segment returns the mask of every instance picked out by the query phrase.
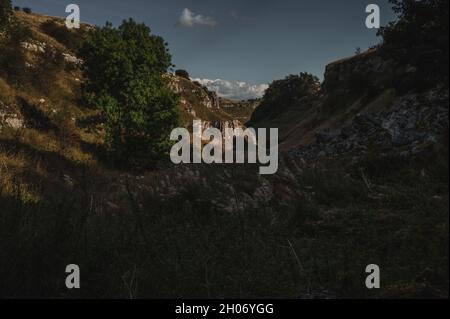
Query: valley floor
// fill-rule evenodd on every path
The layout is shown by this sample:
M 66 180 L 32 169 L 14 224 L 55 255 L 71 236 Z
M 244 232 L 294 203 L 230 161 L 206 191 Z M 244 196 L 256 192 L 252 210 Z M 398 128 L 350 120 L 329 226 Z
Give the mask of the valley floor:
M 0 201 L 0 296 L 10 298 L 18 297 L 171 298 L 273 297 L 308 298 L 448 297 L 448 168 L 444 154 L 430 154 L 428 158 L 368 157 L 356 165 L 348 165 L 348 160 L 320 161 L 312 165 L 296 157 L 283 157 L 277 175 L 262 177 L 254 166 L 176 166 L 164 164 L 153 172 L 137 175 L 108 170 L 101 171 L 68 161 L 63 168 L 53 163 L 67 161 L 55 154 L 39 152 L 19 143 L 13 147 L 2 140 L 0 147 L 2 155 Z M 66 264 L 77 263 L 82 271 L 82 289 L 69 291 L 64 284 L 64 271 Z M 370 264 L 379 264 L 382 274 L 382 289 L 368 290 L 365 286 L 365 267 Z M 8 161 L 8 156 L 24 159 L 29 170 L 19 172 L 14 161 Z

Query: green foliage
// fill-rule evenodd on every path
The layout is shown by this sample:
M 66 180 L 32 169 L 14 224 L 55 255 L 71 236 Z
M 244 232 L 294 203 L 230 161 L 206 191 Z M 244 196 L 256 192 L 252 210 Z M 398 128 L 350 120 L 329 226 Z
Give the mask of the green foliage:
M 27 27 L 17 21 L 12 13 L 11 4 L 9 0 L 0 0 L 0 73 L 10 81 L 17 84 L 23 82 L 27 76 L 27 72 L 25 64 L 25 57 L 21 43 L 28 40 L 31 36 L 31 30 Z
M 179 76 L 180 77 L 187 78 L 185 79 L 190 79 L 189 73 L 185 70 L 179 69 L 175 71 L 175 75 Z
M 425 0 L 421 1 L 409 0 L 389 0 L 393 5 L 394 10 L 399 16 L 398 21 L 392 22 L 381 29 L 379 33 L 383 38 L 383 44 L 380 51 L 387 57 L 393 59 L 403 66 L 412 66 L 418 68 L 413 77 L 408 77 L 403 85 L 406 86 L 405 90 L 413 88 L 417 89 L 432 86 L 437 82 L 445 82 L 448 86 L 449 50 L 449 25 L 448 21 L 449 11 L 449 2 L 446 0 Z
M 0 0 L 0 39 L 3 31 L 4 33 L 6 29 L 9 25 L 12 18 L 12 12 L 11 1 L 9 0 Z
M 167 151 L 170 145 L 168 140 L 172 129 L 179 125 L 178 97 L 168 86 L 162 76 L 171 65 L 171 58 L 166 44 L 161 37 L 151 35 L 151 30 L 143 24 L 138 24 L 131 19 L 123 22 L 119 28 L 113 28 L 110 23 L 90 34 L 80 50 L 80 55 L 85 61 L 84 73 L 87 79 L 84 90 L 92 103 L 100 108 L 105 112 L 106 120 L 106 143 L 114 158 L 116 164 L 138 166 L 145 165 L 150 159 L 154 159 Z
M 282 80 L 277 80 L 271 83 L 269 87 L 266 91 L 260 106 L 256 109 L 252 116 L 252 121 L 257 121 L 269 117 L 274 117 L 286 110 L 291 108 L 302 107 L 303 102 L 305 102 L 315 97 L 320 90 L 320 83 L 318 78 L 311 74 L 302 72 L 298 75 L 291 75 Z

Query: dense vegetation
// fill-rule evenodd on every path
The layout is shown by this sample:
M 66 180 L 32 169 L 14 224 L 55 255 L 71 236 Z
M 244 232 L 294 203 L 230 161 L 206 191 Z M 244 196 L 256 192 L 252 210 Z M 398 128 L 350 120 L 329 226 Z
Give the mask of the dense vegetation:
M 0 33 L 4 32 L 7 27 L 9 26 L 9 23 L 12 17 L 11 1 L 9 0 L 0 0 Z
M 179 69 L 175 71 L 175 75 L 176 75 L 180 77 L 182 77 L 189 80 L 190 78 L 189 73 L 185 70 Z
M 80 55 L 84 60 L 84 72 L 87 79 L 84 89 L 89 102 L 97 106 L 103 110 L 106 116 L 106 144 L 117 165 L 143 165 L 167 152 L 169 145 L 168 139 L 173 128 L 179 126 L 178 97 L 166 84 L 162 76 L 171 65 L 171 58 L 164 40 L 160 37 L 152 35 L 150 29 L 143 24 L 139 24 L 130 19 L 123 22 L 119 28 L 115 28 L 110 24 L 93 32 L 88 37 L 80 50 Z
M 29 28 L 19 23 L 12 13 L 11 2 L 8 0 L 0 0 L 0 74 L 16 84 L 25 81 L 27 71 L 25 64 L 25 58 L 21 43 L 27 40 L 31 35 Z
M 277 80 L 271 83 L 269 87 L 266 91 L 263 97 L 260 105 L 253 114 L 251 121 L 257 121 L 269 117 L 273 117 L 293 108 L 300 108 L 304 105 L 309 104 L 314 97 L 316 97 L 320 90 L 320 83 L 318 78 L 311 74 L 305 73 L 301 73 L 298 75 L 291 75 L 282 80 Z
M 412 0 L 389 0 L 394 6 L 394 10 L 399 16 L 397 21 L 389 23 L 386 27 L 381 28 L 379 34 L 383 37 L 383 42 L 381 46 L 381 51 L 384 56 L 395 60 L 398 64 L 418 68 L 413 77 L 414 78 L 400 79 L 408 89 L 425 89 L 434 86 L 438 82 L 448 86 L 449 52 L 449 2 L 446 0 L 424 0 L 420 1 Z

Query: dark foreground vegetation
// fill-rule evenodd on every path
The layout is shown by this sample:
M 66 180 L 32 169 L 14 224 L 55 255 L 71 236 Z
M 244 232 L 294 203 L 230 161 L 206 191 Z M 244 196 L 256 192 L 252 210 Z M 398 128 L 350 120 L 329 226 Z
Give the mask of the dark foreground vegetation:
M 359 166 L 342 171 L 340 162 L 301 171 L 292 170 L 296 177 L 288 180 L 274 176 L 270 182 L 296 195 L 279 195 L 257 209 L 238 209 L 240 204 L 245 205 L 242 195 L 258 187 L 251 168 L 240 167 L 228 172 L 236 193 L 225 195 L 238 198 L 232 213 L 221 210 L 211 200 L 217 190 L 200 182 L 186 181 L 186 187 L 169 199 L 145 191 L 146 179 L 141 181 L 131 176 L 99 176 L 82 167 L 72 168 L 79 173 L 70 184 L 24 175 L 9 182 L 12 191 L 1 190 L 0 248 L 0 297 L 112 297 L 116 298 L 173 297 L 287 297 L 291 298 L 368 297 L 448 297 L 448 158 L 438 158 L 431 154 L 429 158 L 410 160 L 398 158 L 381 159 L 373 156 Z M 69 263 L 77 263 L 82 270 L 82 289 L 70 291 L 64 285 L 64 268 Z M 371 291 L 365 288 L 365 268 L 370 262 L 381 266 L 383 289 Z M 33 190 L 43 198 L 39 203 L 31 203 L 23 181 L 28 178 L 38 179 L 39 189 Z M 201 176 L 208 176 L 207 185 L 214 185 L 224 174 L 223 168 L 213 167 L 201 172 Z M 43 170 L 55 168 L 41 163 L 40 159 L 50 154 L 29 154 Z M 28 152 L 22 145 L 8 146 L 9 152 Z M 163 173 L 148 178 L 155 184 L 167 179 Z M 176 173 L 163 171 L 172 178 Z

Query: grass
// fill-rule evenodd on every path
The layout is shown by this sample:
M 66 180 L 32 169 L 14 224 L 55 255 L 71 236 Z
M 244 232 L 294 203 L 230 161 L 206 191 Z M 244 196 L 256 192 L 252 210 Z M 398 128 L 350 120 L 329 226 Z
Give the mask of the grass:
M 40 200 L 36 202 L 23 200 L 24 186 L 13 182 L 9 192 L 2 190 L 1 239 L 0 296 L 5 297 L 25 297 L 202 298 L 220 298 L 224 297 L 251 298 L 283 297 L 294 298 L 325 291 L 328 297 L 448 297 L 448 182 L 436 184 L 436 179 L 429 174 L 425 178 L 414 168 L 415 162 L 404 165 L 397 178 L 389 173 L 390 182 L 378 183 L 387 176 L 366 172 L 373 188 L 368 189 L 357 171 L 350 167 L 348 174 L 328 168 L 306 169 L 290 182 L 299 187 L 297 194 L 274 199 L 258 208 L 236 208 L 230 213 L 220 209 L 212 200 L 217 197 L 233 197 L 239 204 L 260 185 L 257 179 L 232 194 L 223 194 L 223 190 L 210 187 L 229 174 L 237 178 L 250 174 L 249 168 L 241 167 L 227 173 L 221 167 L 212 167 L 198 173 L 199 178 L 188 178 L 189 183 L 167 198 L 154 190 L 172 180 L 176 183 L 174 172 L 163 169 L 141 179 L 133 176 L 98 175 L 87 168 L 74 166 L 70 174 L 75 182 L 70 186 L 54 177 L 64 173 L 58 169 L 50 173 L 48 162 L 41 176 Z M 69 291 L 64 286 L 64 266 L 70 263 L 80 264 L 83 290 Z M 370 291 L 364 287 L 365 266 L 372 262 L 381 266 L 383 290 Z M 281 183 L 281 177 L 273 176 L 270 184 Z

